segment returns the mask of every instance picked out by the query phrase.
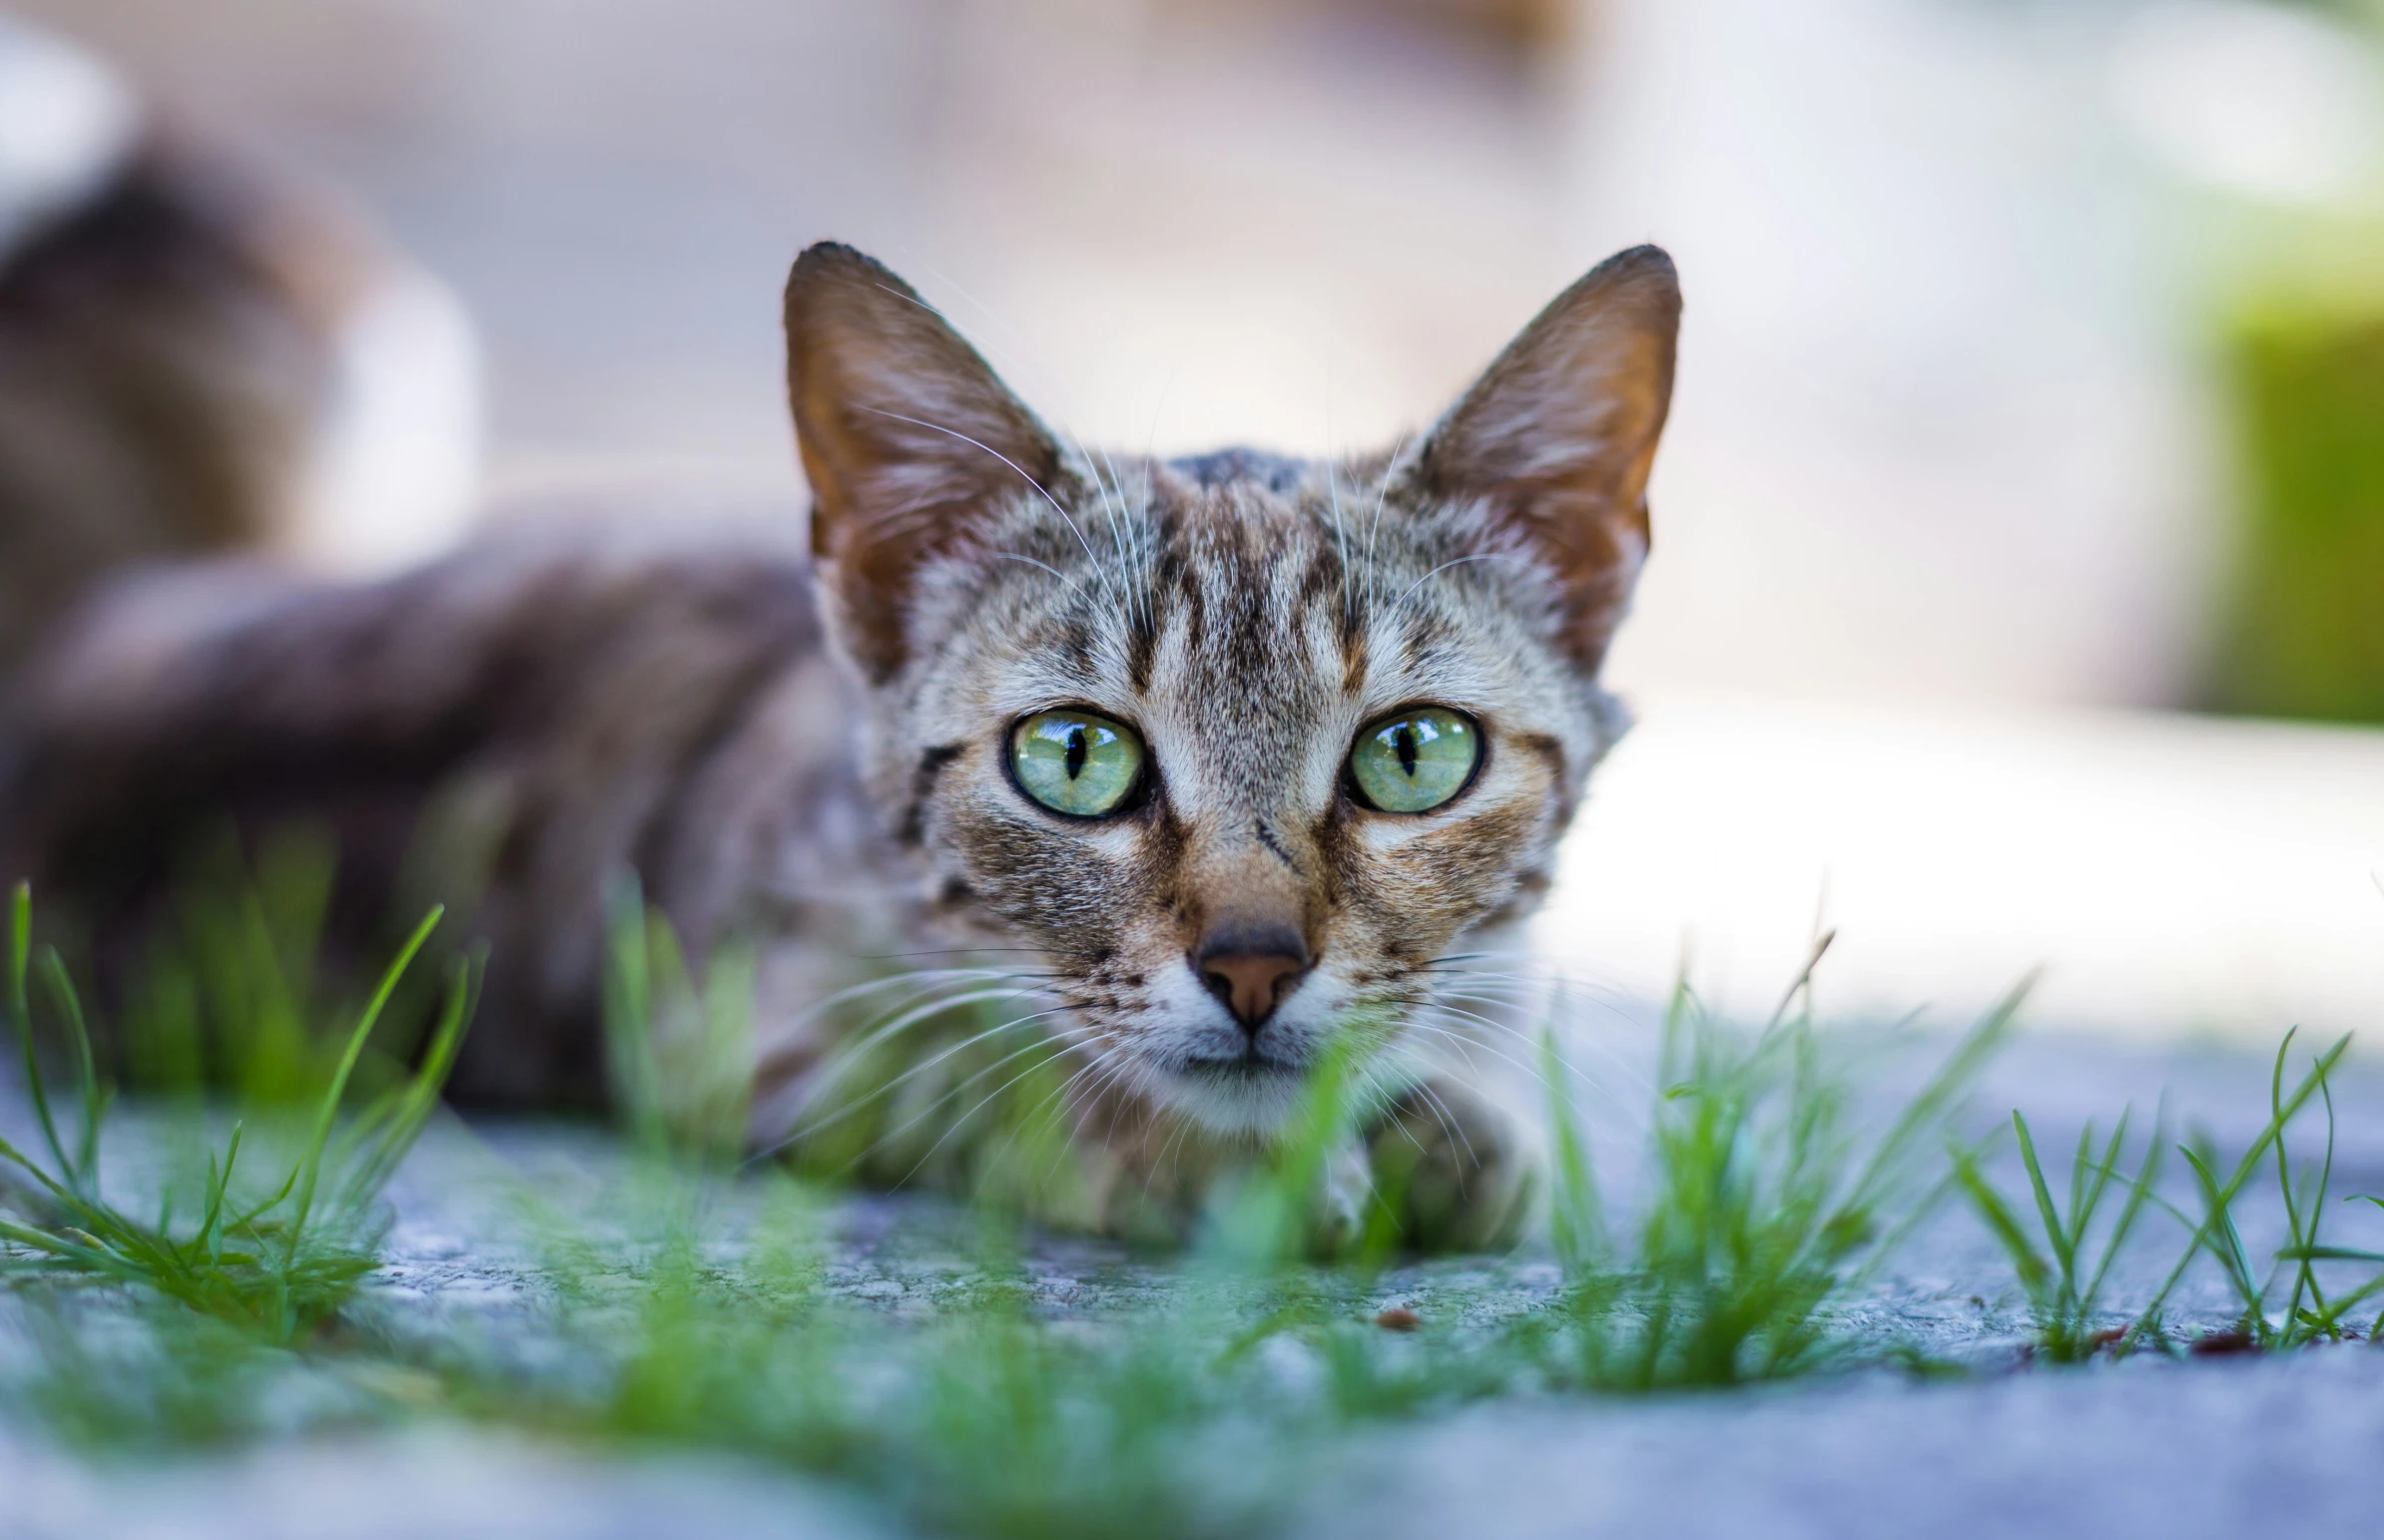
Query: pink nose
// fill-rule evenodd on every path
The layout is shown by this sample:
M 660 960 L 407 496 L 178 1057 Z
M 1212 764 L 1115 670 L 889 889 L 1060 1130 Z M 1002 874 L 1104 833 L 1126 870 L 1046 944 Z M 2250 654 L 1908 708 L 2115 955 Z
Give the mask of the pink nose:
M 1255 1032 L 1308 967 L 1307 948 L 1298 933 L 1288 927 L 1269 926 L 1262 929 L 1228 929 L 1206 939 L 1193 963 L 1209 992 L 1225 1003 L 1245 1029 Z

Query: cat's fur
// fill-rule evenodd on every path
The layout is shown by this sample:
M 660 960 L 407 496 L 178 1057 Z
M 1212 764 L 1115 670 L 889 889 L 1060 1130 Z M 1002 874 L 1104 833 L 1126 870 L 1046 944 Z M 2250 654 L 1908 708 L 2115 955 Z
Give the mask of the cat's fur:
M 272 539 L 287 520 L 312 414 L 328 383 L 327 347 L 208 181 L 152 150 L 113 174 L 90 200 L 53 218 L 0 257 L 0 666 L 14 660 L 92 581 L 135 562 L 254 546 Z
M 1225 1151 L 1276 1130 L 1338 1023 L 1360 1018 L 1390 1034 L 1367 1070 L 1379 1147 L 1417 1153 L 1411 1233 L 1426 1244 L 1478 1244 L 1511 1223 L 1523 1175 L 1520 1147 L 1468 1075 L 1464 1015 L 1441 968 L 1535 902 L 1590 769 L 1620 729 L 1597 673 L 1648 544 L 1644 487 L 1669 398 L 1679 296 L 1670 260 L 1650 247 L 1614 257 L 1556 299 L 1435 427 L 1396 453 L 1317 463 L 1236 451 L 1172 461 L 1089 454 L 1043 425 L 899 278 L 846 247 L 815 246 L 797 262 L 786 294 L 790 395 L 813 502 L 808 562 L 792 532 L 561 523 L 497 537 L 421 573 L 369 589 L 214 593 L 207 578 L 120 597 L 39 680 L 0 853 L 90 914 L 127 916 L 154 902 L 162 852 L 212 808 L 258 823 L 300 810 L 331 821 L 360 892 L 421 870 L 424 849 L 474 873 L 493 954 L 487 1000 L 455 1085 L 465 1097 L 516 1102 L 599 1089 L 593 1029 L 607 873 L 630 866 L 700 951 L 736 928 L 765 936 L 756 1138 L 798 1137 L 837 1043 L 808 1004 L 918 947 L 982 947 L 1078 1073 L 1066 1101 L 1110 1223 L 1188 1147 Z M 1113 819 L 1066 819 L 1028 800 L 1005 768 L 1010 727 L 1029 713 L 1081 707 L 1135 727 L 1149 747 L 1148 792 Z M 1471 785 L 1444 807 L 1412 816 L 1371 811 L 1350 793 L 1345 764 L 1358 729 L 1395 707 L 1461 709 L 1483 726 L 1487 755 Z M 1247 1032 L 1199 976 L 1203 947 L 1243 932 L 1290 936 L 1309 965 L 1270 1016 Z
M 236 550 L 321 558 L 367 547 L 417 555 L 453 527 L 472 450 L 467 426 L 474 388 L 467 336 L 439 290 L 322 194 L 246 163 L 150 113 L 106 66 L 70 45 L 0 15 L 0 71 L 38 119 L 33 148 L 0 161 L 0 680 L 94 584 L 132 567 Z M 359 517 L 446 527 L 393 532 L 347 528 L 329 540 L 320 525 Z

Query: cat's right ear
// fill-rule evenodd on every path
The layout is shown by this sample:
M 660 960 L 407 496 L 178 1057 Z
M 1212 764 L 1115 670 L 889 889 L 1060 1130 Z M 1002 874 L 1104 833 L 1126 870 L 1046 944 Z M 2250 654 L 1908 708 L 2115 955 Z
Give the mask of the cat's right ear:
M 852 248 L 824 242 L 805 251 L 795 263 L 784 295 L 789 391 L 802 460 L 813 491 L 812 544 L 845 648 L 872 679 L 883 683 L 907 662 L 907 624 L 913 580 L 922 562 L 965 546 L 989 509 L 1022 493 L 1046 492 L 1061 464 L 1056 441 L 968 344 L 897 275 Z

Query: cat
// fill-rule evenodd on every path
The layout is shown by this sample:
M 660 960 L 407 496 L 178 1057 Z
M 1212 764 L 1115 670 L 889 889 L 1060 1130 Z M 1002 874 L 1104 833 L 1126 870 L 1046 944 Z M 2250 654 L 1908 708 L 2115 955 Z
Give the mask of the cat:
M 1235 449 L 1174 460 L 1089 453 L 1038 418 L 944 319 L 892 271 L 844 245 L 805 250 L 784 292 L 789 395 L 812 506 L 808 523 L 558 516 L 508 525 L 435 565 L 375 586 L 277 586 L 195 572 L 118 592 L 29 684 L 0 856 L 95 924 L 104 966 L 160 907 L 165 853 L 204 817 L 227 811 L 252 830 L 299 812 L 330 826 L 355 893 L 472 891 L 471 926 L 492 948 L 480 1023 L 455 1071 L 455 1096 L 487 1106 L 599 1099 L 607 880 L 630 869 L 697 956 L 752 937 L 759 999 L 751 1138 L 799 1153 L 853 1107 L 833 1085 L 857 1055 L 955 1001 L 993 1002 L 996 1064 L 1055 1065 L 1054 1098 L 1084 1176 L 1061 1218 L 1108 1231 L 1181 1223 L 1223 1163 L 1280 1133 L 1343 1027 L 1364 1027 L 1362 1138 L 1337 1154 L 1329 1223 L 1350 1224 L 1369 1190 L 1389 1195 L 1412 1245 L 1479 1248 L 1513 1234 L 1532 1180 L 1529 1141 L 1471 1063 L 1495 1045 L 1467 968 L 1540 898 L 1590 771 L 1625 724 L 1599 673 L 1650 544 L 1645 489 L 1669 404 L 1681 294 L 1671 260 L 1651 246 L 1613 256 L 1555 298 L 1429 430 L 1392 451 L 1322 462 Z M 948 1081 L 911 1121 L 941 1146 L 984 1081 Z M 883 988 L 920 1004 L 862 1017 L 822 1007 Z M 870 1163 L 897 1130 L 883 1119 L 854 1162 L 895 1181 L 909 1161 Z M 338 910 L 335 934 L 367 933 L 378 899 Z
M 331 566 L 330 557 L 419 558 L 467 512 L 476 378 L 468 327 L 446 292 L 329 198 L 160 118 L 106 65 L 74 46 L 3 15 L 0 22 L 0 675 L 22 661 L 94 585 L 133 566 L 232 551 L 273 553 Z

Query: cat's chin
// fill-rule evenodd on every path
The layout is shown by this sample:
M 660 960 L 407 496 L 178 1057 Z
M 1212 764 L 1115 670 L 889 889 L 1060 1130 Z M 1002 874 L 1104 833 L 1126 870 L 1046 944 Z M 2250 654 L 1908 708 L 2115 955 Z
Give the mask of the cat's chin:
M 1162 1099 L 1175 1111 L 1216 1132 L 1267 1135 L 1279 1130 L 1297 1105 L 1306 1085 L 1307 1067 L 1282 1060 L 1235 1058 L 1191 1061 L 1163 1076 Z

